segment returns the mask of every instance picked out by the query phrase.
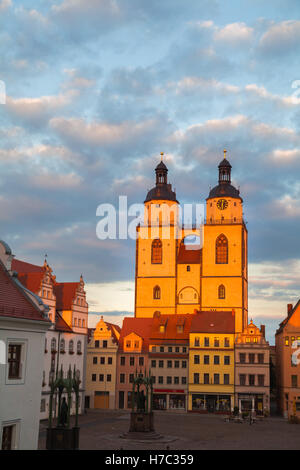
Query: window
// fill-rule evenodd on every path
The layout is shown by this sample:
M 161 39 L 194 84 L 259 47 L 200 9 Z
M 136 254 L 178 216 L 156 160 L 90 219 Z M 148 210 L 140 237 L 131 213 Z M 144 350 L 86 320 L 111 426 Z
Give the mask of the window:
M 69 345 L 69 353 L 72 354 L 74 353 L 74 341 L 72 340 L 70 340 Z
M 219 356 L 215 355 L 217 356 L 214 356 L 214 364 L 217 365 L 220 363 L 220 359 Z
M 224 347 L 230 347 L 230 341 L 228 337 L 225 337 L 224 340 Z
M 168 352 L 172 352 L 172 347 L 168 347 Z
M 125 383 L 125 375 L 126 374 L 122 373 L 120 375 L 120 383 Z
M 285 345 L 288 346 L 289 346 L 289 337 L 285 337 Z
M 139 349 L 140 342 L 139 341 L 135 341 L 134 343 L 134 347 L 135 349 Z
M 206 373 L 204 375 L 204 384 L 209 384 L 209 375 L 210 374 Z
M 45 412 L 46 410 L 46 400 L 44 399 L 41 400 L 40 408 L 40 412 Z
M 255 354 L 251 353 L 249 353 L 249 362 L 250 364 L 254 364 L 255 362 Z
M 105 364 L 105 357 L 101 357 L 100 360 L 100 364 Z
M 225 287 L 224 285 L 220 285 L 218 288 L 218 298 L 221 299 L 225 299 Z
M 174 366 L 175 368 L 179 368 L 179 361 L 177 360 L 174 361 Z
M 180 352 L 180 348 L 179 347 L 175 347 L 175 352 L 178 353 Z
M 3 426 L 2 435 L 2 439 L 1 450 L 12 450 L 17 447 L 16 446 L 15 440 L 16 436 L 16 425 L 14 424 L 15 425 L 10 424 L 10 425 Z
M 134 379 L 134 374 L 129 374 L 129 383 L 133 383 Z
M 167 376 L 167 384 L 172 384 L 172 377 L 171 376 Z
M 151 366 L 152 368 L 156 368 L 156 360 L 152 360 L 151 362 Z
M 92 374 L 92 381 L 96 381 L 96 374 Z
M 182 361 L 182 368 L 186 368 L 187 366 L 187 361 Z
M 56 352 L 56 339 L 54 338 L 52 338 L 51 343 L 51 352 Z
M 264 362 L 264 354 L 260 354 L 262 353 L 258 354 L 258 363 L 263 364 Z
M 160 348 L 160 352 L 164 352 L 164 347 L 161 346 Z
M 144 357 L 139 357 L 139 366 L 143 366 L 144 364 Z
M 190 266 L 188 264 L 187 268 L 187 272 L 190 272 Z
M 263 375 L 258 375 L 258 385 L 260 386 L 264 386 L 264 380 L 265 376 Z
M 224 234 L 222 234 L 217 238 L 216 243 L 216 264 L 227 264 L 228 262 L 228 241 Z
M 153 299 L 160 299 L 161 297 L 161 290 L 159 286 L 155 286 L 153 289 Z
M 208 355 L 204 355 L 204 364 L 208 365 L 209 363 L 209 356 Z
M 99 374 L 99 381 L 102 382 L 104 381 L 104 375 L 103 374 Z
M 246 361 L 246 354 L 244 353 L 240 353 L 239 355 L 240 363 L 245 363 Z
M 107 348 L 107 340 L 103 340 L 103 348 Z
M 112 357 L 108 357 L 108 364 L 111 365 L 112 363 Z
M 181 380 L 182 385 L 185 385 L 186 383 L 186 377 L 182 377 Z
M 298 387 L 297 380 L 297 375 L 292 375 L 291 378 L 291 386 L 294 387 Z
M 157 239 L 156 239 L 152 242 L 151 259 L 151 263 L 154 264 L 161 264 L 162 262 L 162 244 L 161 240 Z
M 182 350 L 183 353 L 186 353 L 187 349 L 186 347 L 183 347 Z
M 174 377 L 174 384 L 177 385 L 179 384 L 179 377 Z
M 9 344 L 8 355 L 8 363 L 9 367 L 8 376 L 9 379 L 19 379 L 21 375 L 21 345 L 11 344 Z
M 99 348 L 99 340 L 95 340 L 95 348 Z
M 199 384 L 199 373 L 194 373 L 194 384 Z
M 159 329 L 160 333 L 164 333 L 165 331 L 165 325 L 160 325 Z
M 246 375 L 244 374 L 240 374 L 239 377 L 240 381 L 240 385 L 243 386 L 245 386 L 246 382 Z
M 135 360 L 135 358 L 134 357 L 130 357 L 130 366 L 134 366 Z
M 159 376 L 158 378 L 158 382 L 159 384 L 163 384 L 163 376 Z
M 107 374 L 107 382 L 111 382 L 111 374 Z
M 253 374 L 249 375 L 249 386 L 254 386 L 255 384 L 255 375 L 251 375 Z
M 195 347 L 199 347 L 200 343 L 200 341 L 199 337 L 196 337 L 194 341 L 194 345 Z
M 224 365 L 230 365 L 230 356 L 224 356 Z
M 172 368 L 172 362 L 173 361 L 169 360 L 167 362 L 167 368 Z
M 214 384 L 219 384 L 219 374 L 214 374 Z
M 163 360 L 159 360 L 159 368 L 163 368 L 164 366 L 164 361 Z
M 220 338 L 214 338 L 214 347 L 219 347 L 220 344 L 219 339 Z
M 155 384 L 156 382 L 156 377 L 154 376 L 151 377 L 152 381 L 152 384 Z
M 200 356 L 199 355 L 195 355 L 194 358 L 194 364 L 200 364 Z
M 229 374 L 224 374 L 224 385 L 229 385 Z
M 81 341 L 78 341 L 77 344 L 77 353 L 80 354 L 81 354 L 81 343 L 82 345 Z
M 210 338 L 206 337 L 204 339 L 204 345 L 205 347 L 209 347 L 209 339 Z
M 131 348 L 131 341 L 126 341 L 126 348 Z
M 93 357 L 93 364 L 97 364 L 97 357 Z
M 123 366 L 125 365 L 125 356 L 121 356 L 120 359 L 120 365 Z

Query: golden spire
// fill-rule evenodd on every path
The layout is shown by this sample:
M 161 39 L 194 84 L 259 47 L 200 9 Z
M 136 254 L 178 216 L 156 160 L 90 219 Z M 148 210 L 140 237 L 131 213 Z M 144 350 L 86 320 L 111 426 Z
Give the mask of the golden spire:
M 226 155 L 227 151 L 228 150 L 224 149 L 224 159 L 226 159 Z
M 161 157 L 161 161 L 163 161 L 163 159 L 164 153 L 162 152 L 160 153 Z

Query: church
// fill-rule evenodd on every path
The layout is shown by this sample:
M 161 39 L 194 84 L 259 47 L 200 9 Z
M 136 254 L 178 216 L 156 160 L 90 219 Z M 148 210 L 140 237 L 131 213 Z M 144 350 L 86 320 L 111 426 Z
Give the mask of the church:
M 155 169 L 156 177 L 156 184 L 148 193 L 144 202 L 144 223 L 137 226 L 135 285 L 135 318 L 151 318 L 154 314 L 169 315 L 182 315 L 205 311 L 232 311 L 235 316 L 235 332 L 242 332 L 248 323 L 248 273 L 247 230 L 243 216 L 243 200 L 238 189 L 231 184 L 231 166 L 224 150 L 224 157 L 218 166 L 218 184 L 211 189 L 206 200 L 206 216 L 203 226 L 184 226 L 180 221 L 180 205 L 170 183 L 168 183 L 168 169 L 162 158 Z M 187 240 L 193 235 L 202 240 L 201 244 L 189 247 Z

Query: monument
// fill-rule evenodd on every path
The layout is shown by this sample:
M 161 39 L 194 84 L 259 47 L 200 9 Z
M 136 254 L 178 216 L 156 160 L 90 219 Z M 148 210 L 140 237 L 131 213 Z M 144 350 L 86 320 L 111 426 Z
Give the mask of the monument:
M 70 366 L 65 379 L 64 376 L 63 369 L 56 373 L 56 377 L 54 380 L 54 371 L 50 377 L 50 390 L 49 413 L 49 418 L 47 431 L 46 450 L 74 450 L 79 449 L 79 433 L 78 420 L 79 398 L 79 389 L 80 381 L 78 371 L 77 373 L 74 366 L 73 375 Z M 70 412 L 73 392 L 75 395 L 75 426 L 70 427 Z M 55 397 L 55 405 L 53 411 L 53 407 L 54 395 Z M 67 398 L 63 394 L 67 394 Z

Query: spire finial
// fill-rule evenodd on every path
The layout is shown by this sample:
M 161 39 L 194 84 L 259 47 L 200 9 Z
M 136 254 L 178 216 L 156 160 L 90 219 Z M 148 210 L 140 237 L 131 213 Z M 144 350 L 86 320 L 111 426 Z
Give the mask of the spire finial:
M 161 161 L 163 161 L 164 152 L 162 152 L 160 153 L 161 157 Z
M 228 150 L 224 149 L 224 159 L 226 159 L 226 155 L 227 151 Z

